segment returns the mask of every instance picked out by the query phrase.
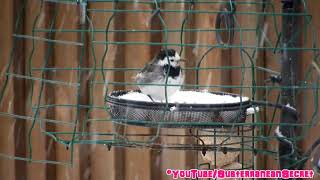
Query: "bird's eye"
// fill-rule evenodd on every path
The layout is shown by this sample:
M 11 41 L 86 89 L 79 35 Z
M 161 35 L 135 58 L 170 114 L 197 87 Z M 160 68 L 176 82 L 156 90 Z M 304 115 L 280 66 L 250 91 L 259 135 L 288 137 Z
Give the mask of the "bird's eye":
M 169 61 L 174 62 L 174 60 L 172 59 Z

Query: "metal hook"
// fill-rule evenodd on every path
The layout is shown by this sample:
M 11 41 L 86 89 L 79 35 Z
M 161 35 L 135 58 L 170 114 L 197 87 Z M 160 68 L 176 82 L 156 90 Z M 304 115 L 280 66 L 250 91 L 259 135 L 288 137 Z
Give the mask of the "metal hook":
M 205 146 L 205 143 L 199 136 L 192 133 L 192 129 L 189 129 L 189 132 L 191 136 L 192 136 L 201 142 L 202 146 Z M 206 155 L 207 147 L 203 147 L 203 149 L 201 151 L 203 156 L 205 156 Z
M 234 0 L 229 0 L 229 1 L 228 5 L 223 5 L 220 7 L 220 11 L 217 15 L 215 26 L 215 28 L 216 30 L 221 29 L 221 25 L 224 20 L 225 28 L 228 29 L 228 38 L 226 42 L 224 42 L 220 31 L 218 31 L 216 32 L 216 36 L 217 42 L 221 45 L 225 46 L 226 45 L 230 45 L 233 43 L 234 35 L 234 29 L 235 25 L 234 14 L 236 10 L 236 6 L 235 5 Z

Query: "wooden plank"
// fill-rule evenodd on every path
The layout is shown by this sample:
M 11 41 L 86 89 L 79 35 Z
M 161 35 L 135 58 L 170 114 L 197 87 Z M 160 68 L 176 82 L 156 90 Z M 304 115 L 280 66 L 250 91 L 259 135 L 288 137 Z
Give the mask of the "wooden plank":
M 216 67 L 220 67 L 223 61 L 222 59 L 221 52 L 222 52 L 220 48 L 210 50 L 209 48 L 195 46 L 192 51 L 195 57 L 194 61 L 196 61 L 195 65 L 197 66 L 199 61 L 202 59 L 201 63 L 199 68 Z M 223 70 L 199 70 L 199 84 L 204 85 L 222 85 L 222 76 Z M 217 17 L 216 14 L 195 14 L 193 28 L 196 29 L 198 28 L 203 29 L 214 29 L 215 23 Z M 194 35 L 194 44 L 217 44 L 217 41 L 215 32 L 204 32 L 196 31 Z M 219 11 L 220 4 L 214 4 L 216 3 L 210 4 L 200 3 L 195 5 L 195 9 L 204 11 L 208 10 Z M 200 89 L 206 89 L 210 91 L 221 91 L 221 87 L 206 87 Z M 208 52 L 207 56 L 204 54 Z
M 0 43 L 0 93 L 4 86 L 5 79 L 6 67 L 9 62 L 12 45 L 12 41 L 13 23 L 15 18 L 13 16 L 13 1 L 4 1 L 2 4 L 0 14 L 0 25 L 2 28 L 2 33 L 0 33 L 0 41 L 3 43 Z M 0 152 L 4 154 L 14 156 L 13 152 L 14 150 L 14 144 L 12 144 L 13 140 L 13 133 L 12 128 L 15 122 L 14 118 L 1 115 L 0 118 L 1 119 L 0 134 L 1 139 L 0 144 Z M 9 79 L 6 92 L 4 94 L 3 98 L 0 102 L 0 111 L 2 112 L 13 113 L 13 82 L 11 77 Z M 0 159 L 0 177 L 3 179 L 15 179 L 15 161 L 2 157 Z
M 218 68 L 229 63 L 229 56 L 225 56 L 229 53 L 220 48 L 214 48 L 212 49 L 204 47 L 198 47 L 196 46 L 189 50 L 192 52 L 192 59 L 194 62 L 193 67 L 195 68 L 199 65 L 200 68 Z M 221 91 L 225 89 L 218 86 L 223 85 L 230 83 L 228 82 L 230 75 L 223 76 L 229 72 L 221 69 L 211 69 L 209 70 L 199 70 L 199 85 L 206 85 L 210 86 L 212 85 L 217 87 L 204 87 L 199 89 L 205 89 L 209 91 Z M 195 14 L 194 17 L 193 23 L 191 27 L 193 29 L 207 29 L 214 30 L 217 18 L 217 14 L 203 14 Z M 196 44 L 217 45 L 218 41 L 216 37 L 216 31 L 194 31 L 193 34 L 193 43 Z M 206 11 L 220 11 L 220 3 L 201 3 L 197 4 L 196 2 L 195 6 L 195 10 Z M 209 163 L 204 158 L 202 152 L 197 152 L 198 155 L 195 167 L 202 163 Z M 213 165 L 218 163 L 213 159 L 211 159 L 211 162 L 209 162 L 211 168 L 217 168 Z M 203 169 L 208 168 L 207 164 L 206 166 L 198 167 Z M 206 152 L 206 159 L 209 153 L 215 153 L 213 152 Z M 196 78 L 193 84 L 197 83 Z M 204 137 L 203 140 L 208 143 Z M 203 133 L 199 130 L 200 134 Z
M 91 178 L 91 163 L 87 163 L 91 161 L 90 155 L 91 151 L 90 152 L 91 144 L 84 144 L 79 146 L 79 153 L 77 158 L 79 158 L 79 162 L 80 180 L 85 180 Z M 89 105 L 89 96 L 90 88 L 89 90 L 91 75 L 88 71 L 79 71 L 78 75 L 80 86 L 76 93 L 80 95 L 77 98 L 77 103 L 81 105 Z M 88 36 L 89 34 L 85 32 L 79 32 L 77 40 L 85 44 L 78 50 L 78 56 L 79 58 L 78 63 L 78 67 L 83 68 L 88 68 L 90 63 L 89 60 L 89 55 L 88 51 L 89 49 L 88 40 L 89 40 Z M 81 132 L 90 132 L 90 125 L 87 121 L 89 116 L 89 111 L 91 107 L 87 108 L 83 108 L 79 107 L 77 110 L 77 115 L 76 117 L 79 123 L 78 130 L 76 131 Z M 89 23 L 87 19 L 86 8 L 88 6 L 81 4 L 78 7 L 78 13 L 79 19 L 77 28 L 81 30 L 87 30 L 89 26 Z M 87 140 L 91 138 L 87 136 L 83 136 L 79 138 L 82 140 Z
M 234 48 L 232 51 L 231 62 L 230 66 L 235 66 L 242 67 L 237 69 L 233 69 L 231 73 L 231 84 L 234 86 L 241 86 L 241 88 L 233 88 L 232 91 L 234 93 L 249 97 L 250 99 L 254 98 L 252 92 L 252 88 L 242 88 L 242 86 L 252 86 L 253 76 L 256 76 L 256 73 L 252 74 L 251 68 L 245 68 L 252 66 L 251 61 L 253 61 L 252 63 L 256 64 L 257 58 L 260 52 L 256 52 L 256 56 L 252 57 L 252 59 L 245 54 L 248 53 L 250 57 L 254 53 L 254 49 L 238 48 Z M 234 44 L 242 46 L 255 46 L 259 45 L 258 38 L 255 31 L 235 31 Z M 236 16 L 235 23 L 235 28 L 239 29 L 248 28 L 256 28 L 258 24 L 258 16 L 254 15 L 246 14 L 240 14 Z M 241 169 L 242 168 L 246 168 L 254 164 L 254 158 L 252 155 L 253 152 L 242 150 L 241 149 L 239 157 L 239 161 L 242 165 Z M 260 10 L 261 6 L 250 3 L 255 1 L 250 0 L 243 4 L 237 4 L 236 8 L 237 12 L 257 12 Z M 241 148 L 249 147 L 250 149 L 254 149 L 252 142 L 247 143 L 243 143 L 243 141 L 251 141 L 254 139 L 248 138 L 241 138 Z M 252 131 L 247 132 L 243 132 L 239 131 L 241 136 L 253 136 Z M 251 117 L 247 117 L 246 122 L 253 122 L 253 119 Z M 255 167 L 251 167 L 252 170 Z
M 55 44 L 54 49 L 54 67 L 61 68 L 77 68 L 79 63 L 79 46 L 62 44 Z M 57 12 L 56 22 L 54 28 L 59 29 L 78 29 L 79 25 L 79 7 L 76 5 L 57 4 L 56 8 Z M 56 175 L 57 179 L 68 179 L 79 180 L 86 175 L 90 175 L 85 171 L 81 171 L 80 164 L 81 162 L 79 145 L 74 145 L 73 164 L 73 168 L 65 166 L 57 166 L 56 171 Z M 55 85 L 55 97 L 56 95 L 55 103 L 61 105 L 69 104 L 73 105 L 77 105 L 77 95 L 78 91 L 77 87 L 66 86 L 62 85 Z M 54 107 L 55 115 L 55 119 L 67 122 L 75 123 L 77 120 L 77 113 L 75 107 Z M 74 83 L 78 83 L 77 75 L 77 71 L 68 70 L 66 71 L 56 71 L 53 75 L 53 79 L 59 81 Z M 71 149 L 67 150 L 65 145 L 60 144 L 56 144 L 56 160 L 60 162 L 69 162 L 71 159 Z M 55 34 L 54 39 L 77 42 L 80 41 L 77 33 L 69 33 L 59 32 Z M 56 132 L 64 132 L 73 133 L 73 127 L 60 126 L 56 126 Z M 71 140 L 72 134 L 67 136 L 62 136 L 66 139 Z M 50 22 L 55 19 L 53 17 Z
M 274 17 L 270 16 L 266 16 L 266 22 L 268 26 L 267 35 L 273 46 L 275 46 L 278 38 L 276 31 L 276 24 L 279 32 L 281 29 L 281 17 L 279 16 Z M 280 67 L 278 51 L 276 54 L 271 51 L 265 51 L 265 65 L 266 67 L 280 73 Z M 266 155 L 265 158 L 265 169 L 278 169 L 278 163 L 276 159 L 276 155 Z M 277 97 L 280 91 L 272 88 L 270 88 L 265 90 L 268 95 L 265 100 L 271 102 L 276 102 Z M 277 139 L 273 138 L 271 140 L 265 143 L 265 150 L 277 151 L 278 143 Z M 265 122 L 271 122 L 274 108 L 266 108 L 265 113 Z M 274 136 L 274 131 L 277 126 L 264 126 L 263 129 L 267 136 Z M 281 12 L 282 3 L 279 1 L 274 1 L 270 2 L 274 5 L 274 12 Z M 280 114 L 279 113 L 279 109 L 277 109 L 274 120 L 274 123 L 279 123 Z M 265 73 L 265 79 L 269 79 L 270 74 Z M 273 11 L 269 5 L 268 12 Z M 266 134 L 270 131 L 270 134 Z M 271 127 L 271 131 L 270 130 Z
M 13 113 L 19 115 L 25 115 L 25 102 L 26 98 L 25 89 L 25 79 L 14 78 L 13 81 L 14 92 L 13 103 Z M 26 129 L 25 125 L 25 121 L 21 121 L 17 119 L 14 126 L 14 155 L 20 157 L 26 157 L 26 140 L 24 142 Z M 25 75 L 25 61 L 24 57 L 25 51 L 24 40 L 20 39 L 14 40 L 14 44 L 15 48 L 13 58 L 13 74 Z M 12 26 L 17 28 L 13 32 L 17 34 L 22 34 L 24 30 L 25 20 L 25 11 L 23 2 L 17 0 L 13 0 L 13 17 L 21 17 L 20 21 L 18 18 L 14 20 Z M 22 177 L 26 177 L 27 172 L 26 165 L 26 161 L 19 161 L 15 160 L 15 173 L 16 179 L 20 179 Z M 18 27 L 14 25 L 19 24 Z
M 115 171 L 114 169 L 115 178 L 118 179 L 122 180 L 126 179 L 126 170 L 125 149 L 120 147 L 116 147 L 118 148 L 114 148 L 115 164 L 114 163 Z M 125 66 L 125 55 L 126 47 L 124 46 L 116 46 L 114 64 L 116 68 L 124 68 Z M 125 14 L 118 14 L 115 18 L 115 25 L 114 23 L 115 28 L 113 29 L 125 29 L 126 26 L 125 21 Z M 125 73 L 120 71 L 118 71 L 114 73 L 114 80 L 119 82 L 123 82 L 125 78 Z M 113 124 L 113 133 L 123 133 L 124 131 L 123 127 L 120 126 L 120 127 L 115 124 Z M 115 37 L 115 41 L 125 41 L 125 37 L 123 34 L 117 33 L 116 33 L 114 39 Z M 124 86 L 114 86 L 113 89 L 116 90 L 124 89 Z M 125 4 L 119 4 L 118 7 L 119 9 L 123 9 L 125 8 Z
M 257 25 L 259 29 L 258 46 L 264 46 L 268 45 L 266 42 L 267 38 L 266 36 L 269 29 L 269 25 L 265 16 L 259 16 L 257 19 Z M 266 155 L 262 154 L 263 153 L 258 153 L 255 157 L 255 169 L 267 169 L 265 166 L 266 159 Z M 265 78 L 268 74 L 266 72 L 256 69 L 255 75 L 256 85 L 259 86 L 264 86 L 265 84 Z M 265 60 L 265 56 L 266 52 L 264 51 L 258 51 L 255 64 L 256 66 L 265 67 L 266 63 Z M 256 89 L 255 101 L 256 100 L 264 100 L 265 93 L 266 93 L 264 89 Z M 262 122 L 266 119 L 266 115 L 264 111 L 262 109 L 255 117 L 255 122 Z M 255 144 L 255 148 L 258 149 L 266 149 L 266 145 L 265 141 L 256 141 Z M 264 135 L 266 131 L 265 132 L 264 127 L 257 127 L 255 131 L 255 136 L 259 136 Z M 261 7 L 257 8 L 261 12 L 268 12 L 268 7 L 259 6 Z M 265 2 L 268 3 L 268 1 Z
M 157 150 L 151 150 L 151 160 L 150 160 L 152 165 L 150 168 L 151 174 L 151 178 L 155 180 L 160 179 L 162 179 L 162 176 L 164 173 L 165 172 L 163 168 L 161 168 L 163 164 L 164 160 L 165 159 L 162 159 L 162 150 L 161 152 Z M 160 20 L 156 15 L 149 23 L 150 23 L 150 29 L 155 30 L 163 29 L 163 27 Z M 160 32 L 156 33 L 149 33 L 151 43 L 152 42 L 161 42 L 163 38 L 164 34 Z M 151 58 L 157 54 L 162 47 L 160 46 L 150 46 L 150 56 Z M 152 129 L 149 131 L 153 134 L 156 134 L 157 130 L 158 129 Z M 159 139 L 158 142 L 161 142 L 162 140 L 163 139 Z M 162 129 L 161 128 L 160 133 L 163 133 Z M 164 18 L 165 18 L 163 15 L 161 16 Z
M 98 180 L 107 178 L 111 180 L 120 180 L 124 179 L 124 164 L 123 149 L 111 147 L 111 151 L 108 151 L 107 147 L 102 145 L 93 145 L 91 149 L 91 178 L 94 180 Z M 94 63 L 96 63 L 96 68 L 112 68 L 123 65 L 124 59 L 123 52 L 124 48 L 123 46 L 94 44 L 93 47 L 95 51 L 90 51 L 90 67 L 94 67 Z M 113 13 L 92 13 L 90 16 L 94 29 L 101 29 L 105 30 L 109 19 Z M 94 106 L 104 106 L 104 99 L 106 87 L 102 85 L 92 85 L 93 97 L 92 101 Z M 113 133 L 112 123 L 110 122 L 92 121 L 90 125 L 90 132 Z M 104 71 L 105 79 L 107 81 L 123 81 L 124 74 L 122 72 L 108 71 Z M 121 14 L 117 14 L 113 19 L 109 28 L 109 30 L 116 29 L 123 29 L 124 25 L 124 16 Z M 90 113 L 90 119 L 109 119 L 110 117 L 106 110 L 92 109 Z M 91 8 L 95 8 L 112 9 L 112 3 L 93 3 L 88 5 Z M 123 33 L 108 33 L 108 39 L 111 41 L 122 41 L 123 37 Z M 100 70 L 95 72 L 95 74 L 92 78 L 93 81 L 103 82 L 104 80 Z M 101 33 L 94 33 L 95 41 L 105 41 L 106 37 L 105 32 Z M 91 139 L 95 140 L 110 139 L 113 137 L 108 137 L 92 136 Z M 119 87 L 108 86 L 109 92 Z M 108 49 L 107 54 L 104 56 L 106 48 Z M 96 62 L 94 62 L 94 54 L 96 58 Z M 91 35 L 90 40 L 94 39 Z M 92 44 L 89 43 L 90 47 Z M 120 6 L 124 6 L 119 4 L 118 4 Z
M 34 40 L 27 40 L 25 44 L 26 46 L 26 52 L 25 56 L 26 62 L 26 75 L 39 78 L 51 79 L 50 74 L 52 72 L 44 71 L 43 75 L 41 71 L 32 71 L 32 68 L 37 68 L 52 67 L 53 61 L 52 56 L 48 58 L 48 62 L 46 64 L 46 53 L 49 46 L 46 42 Z M 41 10 L 41 4 L 37 1 L 28 1 L 26 9 L 26 22 L 24 35 L 37 36 L 50 38 L 48 33 L 32 33 L 33 28 L 48 28 L 53 8 L 50 3 L 44 3 Z M 26 113 L 29 117 L 34 117 L 34 112 L 32 108 L 37 106 L 39 104 L 54 104 L 54 91 L 52 85 L 36 81 L 26 80 L 27 92 L 27 101 L 25 105 Z M 52 139 L 45 135 L 40 131 L 40 127 L 38 123 L 36 123 L 31 135 L 32 139 L 31 143 L 32 149 L 32 160 L 55 160 L 55 147 Z M 28 179 L 55 179 L 55 166 L 49 164 L 29 163 L 27 165 L 28 175 Z M 37 118 L 54 119 L 54 115 L 52 107 L 47 109 L 41 110 L 37 114 Z M 42 128 L 46 131 L 54 131 L 55 126 L 51 123 L 42 122 Z M 31 127 L 32 121 L 26 122 L 28 132 Z M 34 24 L 37 19 L 36 25 Z
M 160 166 L 161 168 L 159 172 L 161 179 L 170 179 L 170 176 L 165 175 L 166 169 L 184 169 L 188 167 L 196 167 L 194 166 L 190 165 L 194 163 L 194 159 L 193 159 L 196 155 L 196 153 L 191 153 L 186 151 L 176 150 L 169 150 L 163 149 L 161 152 L 161 159 L 155 162 L 161 162 Z M 186 14 L 182 13 L 163 13 L 162 15 L 168 29 L 180 29 L 185 18 Z M 164 3 L 161 8 L 168 10 L 184 10 L 187 5 L 182 3 Z M 180 40 L 181 32 L 168 32 L 168 43 L 176 43 L 178 44 L 182 41 Z M 162 143 L 167 144 L 165 143 L 176 144 L 183 143 L 187 143 L 187 140 L 184 138 L 176 138 L 172 137 L 170 138 L 162 138 Z M 160 133 L 167 134 L 185 134 L 189 132 L 184 129 L 175 129 L 163 128 Z M 174 49 L 179 53 L 182 47 L 172 46 L 167 47 Z M 190 14 L 188 20 L 191 21 L 192 17 Z M 192 59 L 187 59 L 188 65 Z M 184 72 L 186 76 L 192 73 Z M 162 36 L 162 41 L 164 41 L 164 33 Z M 182 39 L 184 43 L 184 39 L 185 35 L 184 33 Z M 188 28 L 186 23 L 184 28 Z M 186 57 L 183 53 L 181 57 Z M 186 52 L 185 48 L 183 52 Z M 153 20 L 158 19 L 154 18 Z M 164 27 L 159 27 L 162 28 Z
M 235 38 L 234 45 L 251 46 L 256 46 L 257 42 L 256 31 L 235 31 Z M 251 69 L 247 68 L 242 68 L 240 69 L 236 69 L 232 71 L 232 85 L 241 85 L 241 81 L 243 78 L 243 86 L 247 85 L 251 86 L 252 80 Z M 251 66 L 250 58 L 245 55 L 247 54 L 241 52 L 241 48 L 233 48 L 232 51 L 232 57 L 231 66 L 244 66 L 246 67 Z M 256 28 L 257 24 L 258 17 L 253 15 L 238 15 L 236 18 L 235 28 Z M 258 6 L 250 4 L 237 5 L 237 12 L 254 12 L 259 11 Z M 251 88 L 242 88 L 243 96 L 248 96 L 251 98 Z M 243 48 L 251 57 L 253 50 Z M 234 88 L 232 91 L 239 94 L 241 90 L 238 88 Z M 248 1 L 249 4 L 252 1 Z M 242 75 L 242 71 L 244 71 Z
M 143 180 L 152 179 L 152 171 L 151 171 L 153 164 L 151 156 L 151 150 L 145 149 L 133 149 L 129 148 L 125 150 L 124 158 L 125 168 L 125 179 L 129 180 L 132 179 L 139 179 Z M 125 45 L 125 68 L 143 68 L 146 62 L 149 62 L 154 56 L 150 54 L 151 50 L 150 46 L 138 45 Z M 125 14 L 125 29 L 136 29 L 147 30 L 151 29 L 151 25 L 150 20 L 151 14 L 147 13 L 140 12 L 138 13 L 129 13 Z M 125 41 L 140 42 L 150 42 L 151 38 L 150 33 L 146 32 L 141 33 L 125 33 Z M 131 126 L 127 125 L 129 126 L 124 126 L 124 133 L 130 133 L 134 134 L 143 133 L 149 133 L 152 131 L 148 128 Z M 125 7 L 126 9 L 135 10 L 151 10 L 152 6 L 145 4 L 126 3 Z M 125 71 L 125 77 L 124 82 L 132 82 L 134 81 L 133 77 L 135 76 L 137 72 L 131 71 Z M 149 139 L 136 137 L 133 139 L 136 140 L 146 141 Z M 131 86 L 126 86 L 125 89 L 130 89 L 137 88 Z

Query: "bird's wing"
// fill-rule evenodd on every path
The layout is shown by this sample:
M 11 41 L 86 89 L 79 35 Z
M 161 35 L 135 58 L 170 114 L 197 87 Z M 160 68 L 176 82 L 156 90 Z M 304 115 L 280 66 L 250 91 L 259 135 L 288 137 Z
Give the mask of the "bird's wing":
M 142 71 L 138 73 L 136 77 L 136 81 L 139 83 L 152 83 L 156 81 L 161 81 L 159 80 L 163 79 L 164 73 L 161 67 L 161 66 L 150 63 L 148 63 L 142 70 Z

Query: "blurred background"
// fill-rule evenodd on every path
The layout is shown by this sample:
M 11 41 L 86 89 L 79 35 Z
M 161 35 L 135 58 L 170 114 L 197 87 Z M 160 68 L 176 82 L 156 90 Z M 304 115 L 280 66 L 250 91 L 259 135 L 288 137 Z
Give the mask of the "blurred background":
M 55 180 L 79 180 L 90 179 L 127 180 L 170 179 L 165 173 L 166 168 L 177 169 L 198 168 L 202 160 L 198 152 L 175 150 L 156 150 L 134 148 L 108 147 L 95 141 L 107 138 L 94 132 L 109 133 L 119 131 L 134 134 L 155 134 L 157 129 L 133 126 L 117 127 L 108 119 L 109 115 L 105 107 L 104 94 L 113 90 L 136 89 L 134 82 L 133 76 L 166 44 L 168 48 L 172 48 L 182 53 L 182 57 L 187 59 L 186 68 L 190 69 L 187 74 L 186 84 L 192 85 L 196 84 L 195 66 L 202 59 L 201 68 L 210 68 L 199 71 L 199 84 L 206 86 L 201 89 L 241 93 L 249 97 L 276 103 L 280 89 L 267 83 L 271 73 L 260 68 L 252 74 L 251 61 L 257 66 L 264 67 L 280 73 L 281 66 L 280 62 L 281 54 L 277 47 L 281 25 L 281 16 L 282 2 L 277 0 L 265 1 L 244 0 L 237 2 L 234 36 L 232 46 L 218 46 L 215 28 L 217 14 L 227 1 L 200 1 L 195 3 L 178 1 L 162 1 L 157 4 L 153 1 L 89 1 L 84 12 L 80 5 L 71 1 L 56 2 L 33 0 L 3 0 L 0 9 L 0 86 L 1 90 L 0 103 L 0 179 L 9 180 L 34 180 L 38 179 Z M 305 82 L 316 89 L 306 88 L 298 93 L 296 105 L 300 116 L 300 123 L 308 125 L 312 118 L 317 116 L 318 110 L 316 93 L 319 79 L 317 69 L 309 70 L 319 51 L 315 48 L 320 41 L 318 36 L 320 27 L 319 0 L 308 0 L 301 6 L 301 18 L 297 27 L 290 27 L 300 29 L 303 35 L 299 39 L 299 46 L 304 48 L 299 50 L 298 71 L 298 82 L 303 81 L 306 75 L 311 77 Z M 259 112 L 258 122 L 270 122 L 271 125 L 257 128 L 256 133 L 266 136 L 272 136 L 276 126 L 271 124 L 279 122 L 279 111 L 266 107 Z M 319 136 L 320 125 L 315 123 L 313 127 L 308 126 L 303 137 L 297 143 L 300 151 L 305 152 Z M 262 154 L 250 160 L 255 162 L 252 168 L 263 169 L 278 169 L 277 154 Z M 72 138 L 75 132 L 91 132 L 90 136 L 82 136 L 80 143 L 71 146 L 56 139 L 52 132 L 58 133 L 62 139 Z M 277 151 L 278 142 L 275 137 L 264 141 L 259 141 L 256 145 L 264 150 Z M 161 133 L 188 134 L 186 129 L 161 129 Z M 185 139 L 173 138 L 161 141 L 166 142 L 182 141 L 186 144 L 192 143 Z M 253 81 L 258 88 L 252 93 Z M 305 20 L 312 16 L 312 25 Z M 157 5 L 164 11 L 156 12 Z M 244 48 L 249 56 L 240 52 Z M 220 35 L 226 38 L 225 32 Z M 306 13 L 303 6 L 307 8 Z M 195 88 L 190 86 L 184 88 Z

